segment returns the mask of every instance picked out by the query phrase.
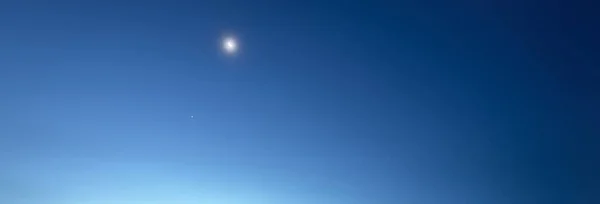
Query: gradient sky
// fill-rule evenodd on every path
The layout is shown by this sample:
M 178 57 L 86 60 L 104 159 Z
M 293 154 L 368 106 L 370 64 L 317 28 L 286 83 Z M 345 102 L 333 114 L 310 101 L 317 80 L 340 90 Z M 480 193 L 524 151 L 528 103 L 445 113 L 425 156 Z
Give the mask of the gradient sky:
M 591 6 L 527 1 L 514 2 L 496 1 L 459 2 L 431 1 L 169 1 L 147 0 L 59 1 L 7 0 L 0 2 L 0 203 L 13 204 L 367 204 L 593 203 L 591 195 L 598 193 L 598 141 L 589 135 L 598 132 L 599 112 L 597 59 L 592 54 L 598 44 Z M 232 58 L 222 54 L 219 43 L 224 34 L 235 34 L 241 42 L 240 53 Z

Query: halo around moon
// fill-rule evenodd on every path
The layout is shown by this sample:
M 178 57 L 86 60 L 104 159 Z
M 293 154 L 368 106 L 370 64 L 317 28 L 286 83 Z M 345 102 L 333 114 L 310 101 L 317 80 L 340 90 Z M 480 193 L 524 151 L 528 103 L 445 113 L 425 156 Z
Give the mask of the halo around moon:
M 238 52 L 239 48 L 239 43 L 237 39 L 235 37 L 231 36 L 227 36 L 223 38 L 221 43 L 221 47 L 224 53 L 229 54 L 227 55 L 232 55 Z

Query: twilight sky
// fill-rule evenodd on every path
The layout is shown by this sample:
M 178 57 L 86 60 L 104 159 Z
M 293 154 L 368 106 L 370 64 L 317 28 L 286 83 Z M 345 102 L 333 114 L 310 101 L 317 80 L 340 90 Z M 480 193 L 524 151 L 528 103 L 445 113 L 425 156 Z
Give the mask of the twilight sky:
M 597 63 L 598 25 L 594 25 L 592 6 L 535 1 L 328 1 L 140 0 L 66 1 L 6 0 L 0 2 L 0 203 L 13 204 L 394 204 L 465 204 L 594 203 L 600 189 L 598 145 L 600 105 Z M 230 34 L 239 38 L 240 50 L 234 57 L 223 54 L 219 40 Z

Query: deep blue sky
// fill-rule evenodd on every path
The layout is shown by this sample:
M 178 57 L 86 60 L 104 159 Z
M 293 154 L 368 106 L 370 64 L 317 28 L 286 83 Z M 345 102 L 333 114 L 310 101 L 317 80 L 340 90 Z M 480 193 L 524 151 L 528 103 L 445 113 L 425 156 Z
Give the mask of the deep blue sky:
M 598 186 L 592 177 L 598 168 L 597 142 L 592 136 L 600 125 L 596 66 L 597 25 L 593 25 L 592 6 L 569 3 L 484 1 L 470 2 L 402 1 L 120 1 L 7 1 L 0 2 L 0 203 L 15 204 L 197 204 L 312 203 L 316 204 L 563 203 L 591 203 Z M 242 51 L 235 57 L 226 57 L 220 52 L 219 41 L 227 32 L 238 36 Z

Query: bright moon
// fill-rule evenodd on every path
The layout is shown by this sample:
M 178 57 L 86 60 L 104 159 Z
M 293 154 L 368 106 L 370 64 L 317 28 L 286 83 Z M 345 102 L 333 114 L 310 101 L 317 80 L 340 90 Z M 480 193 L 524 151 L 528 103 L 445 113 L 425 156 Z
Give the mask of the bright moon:
M 238 44 L 236 40 L 232 37 L 227 37 L 223 40 L 222 44 L 224 51 L 229 54 L 232 54 L 236 52 L 238 48 Z

